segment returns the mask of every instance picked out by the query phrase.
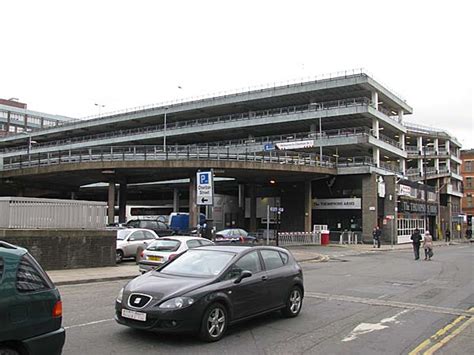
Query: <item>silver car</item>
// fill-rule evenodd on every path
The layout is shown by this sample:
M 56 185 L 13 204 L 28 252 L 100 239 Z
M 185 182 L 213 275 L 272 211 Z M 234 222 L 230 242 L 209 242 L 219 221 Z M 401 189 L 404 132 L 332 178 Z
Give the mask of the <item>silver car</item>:
M 208 239 L 191 236 L 172 236 L 168 237 L 163 237 L 149 245 L 142 253 L 139 263 L 139 270 L 142 274 L 169 261 L 178 256 L 186 250 L 202 246 L 207 246 L 214 245 L 214 243 Z
M 121 229 L 117 231 L 116 256 L 116 260 L 118 264 L 125 258 L 135 258 L 152 242 L 159 238 L 157 234 L 154 231 L 146 229 L 139 229 L 136 228 L 132 229 Z

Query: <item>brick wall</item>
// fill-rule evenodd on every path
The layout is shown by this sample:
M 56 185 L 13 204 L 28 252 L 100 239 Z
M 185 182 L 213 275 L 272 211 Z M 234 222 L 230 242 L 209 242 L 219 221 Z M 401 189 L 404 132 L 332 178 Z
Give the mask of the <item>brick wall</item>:
M 54 270 L 93 267 L 111 266 L 115 265 L 116 235 L 116 231 L 94 230 L 26 230 L 0 229 L 0 240 L 26 248 L 42 266 L 45 270 Z

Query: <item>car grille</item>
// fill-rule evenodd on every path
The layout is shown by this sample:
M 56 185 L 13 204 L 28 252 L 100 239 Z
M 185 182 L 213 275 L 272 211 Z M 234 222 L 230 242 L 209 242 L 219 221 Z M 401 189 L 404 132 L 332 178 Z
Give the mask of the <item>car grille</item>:
M 132 293 L 129 297 L 128 301 L 128 305 L 133 308 L 139 309 L 145 307 L 152 299 L 152 297 L 148 295 L 135 293 Z

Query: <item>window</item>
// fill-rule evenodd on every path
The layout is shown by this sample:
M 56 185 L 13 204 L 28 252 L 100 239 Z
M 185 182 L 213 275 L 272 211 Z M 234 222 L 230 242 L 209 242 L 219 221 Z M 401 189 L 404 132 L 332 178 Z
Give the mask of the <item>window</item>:
M 136 231 L 132 234 L 131 235 L 129 241 L 132 241 L 132 238 L 135 241 L 143 240 L 145 239 L 145 235 L 144 235 L 143 231 Z
M 202 246 L 208 246 L 213 245 L 215 244 L 210 241 L 206 240 L 199 240 L 199 242 L 200 242 Z
M 145 237 L 145 238 L 149 240 L 150 239 L 155 239 L 155 235 L 152 233 L 148 231 L 144 231 Z
M 238 260 L 232 267 L 224 279 L 232 279 L 238 277 L 244 270 L 249 271 L 253 274 L 260 272 L 262 269 L 259 257 L 257 252 L 251 252 Z
M 279 252 L 274 250 L 261 250 L 261 253 L 267 270 L 270 270 L 278 268 L 284 265 L 284 264 Z
M 473 204 L 473 198 L 472 194 L 467 194 L 467 207 L 469 208 L 474 207 Z
M 53 288 L 53 286 L 51 282 L 45 273 L 41 269 L 34 259 L 30 255 L 26 254 L 22 257 L 17 270 L 16 281 L 16 288 L 20 293 L 33 292 L 45 290 Z
M 465 163 L 465 171 L 468 172 L 472 172 L 473 170 L 472 162 L 474 162 L 470 160 L 466 160 Z
M 280 252 L 280 255 L 282 259 L 283 263 L 283 264 L 287 264 L 289 259 L 289 257 L 286 253 Z
M 472 188 L 473 186 L 473 178 L 471 177 L 466 177 L 466 188 Z
M 188 240 L 186 243 L 189 249 L 194 248 L 201 246 L 201 245 L 198 240 Z
M 0 257 L 0 282 L 1 282 L 3 274 L 4 267 L 4 263 L 3 258 Z

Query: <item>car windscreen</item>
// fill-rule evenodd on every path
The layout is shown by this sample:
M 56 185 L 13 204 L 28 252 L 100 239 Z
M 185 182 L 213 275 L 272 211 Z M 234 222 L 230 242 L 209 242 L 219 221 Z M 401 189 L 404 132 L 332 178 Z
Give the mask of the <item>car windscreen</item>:
M 121 230 L 117 231 L 117 240 L 122 240 L 126 239 L 129 234 L 133 232 L 133 230 Z
M 163 239 L 162 237 L 162 239 L 155 241 L 148 246 L 146 250 L 153 251 L 177 251 L 181 243 L 180 241 L 173 239 Z
M 160 272 L 166 274 L 201 277 L 211 277 L 216 276 L 222 272 L 228 264 L 235 256 L 236 254 L 230 252 L 196 249 L 191 249 L 161 269 Z

